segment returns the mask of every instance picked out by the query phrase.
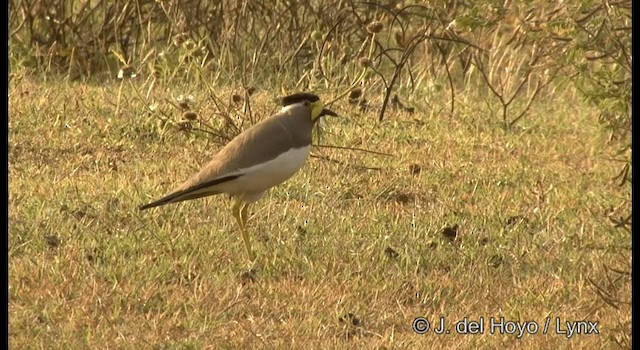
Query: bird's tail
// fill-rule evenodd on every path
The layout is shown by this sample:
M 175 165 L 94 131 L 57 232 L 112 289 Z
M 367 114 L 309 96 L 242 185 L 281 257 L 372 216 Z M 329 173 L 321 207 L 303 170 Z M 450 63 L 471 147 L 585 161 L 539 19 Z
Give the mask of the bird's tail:
M 242 175 L 231 175 L 210 181 L 198 184 L 182 190 L 178 190 L 162 198 L 147 204 L 139 206 L 139 210 L 144 210 L 163 205 L 180 202 L 187 200 L 200 198 L 221 193 L 220 191 L 216 189 L 216 186 L 222 183 L 233 180 L 241 176 Z

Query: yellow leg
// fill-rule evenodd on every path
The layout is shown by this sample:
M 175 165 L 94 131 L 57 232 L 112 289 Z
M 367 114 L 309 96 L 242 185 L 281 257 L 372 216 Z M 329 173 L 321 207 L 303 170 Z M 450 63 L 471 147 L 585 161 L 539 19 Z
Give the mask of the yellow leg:
M 243 240 L 250 260 L 253 261 L 256 259 L 252 251 L 251 246 L 246 228 L 247 214 L 248 203 L 238 200 L 234 205 L 232 209 L 233 214 L 237 221 L 240 228 Z

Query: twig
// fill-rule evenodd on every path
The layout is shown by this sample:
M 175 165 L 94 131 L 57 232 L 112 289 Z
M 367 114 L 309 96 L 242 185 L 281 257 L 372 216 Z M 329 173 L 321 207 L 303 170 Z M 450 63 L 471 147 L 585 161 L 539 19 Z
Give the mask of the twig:
M 382 169 L 383 168 L 375 167 L 370 167 L 359 165 L 358 165 L 347 163 L 329 158 L 329 157 L 311 154 L 310 157 L 316 158 L 334 163 L 342 165 L 349 167 L 358 168 L 356 169 L 372 170 L 381 171 Z
M 375 154 L 385 156 L 394 157 L 394 155 L 392 154 L 381 152 L 373 151 L 365 149 L 354 147 L 341 146 L 329 145 L 315 145 L 313 146 L 324 148 L 344 149 L 351 150 L 360 151 L 362 152 Z

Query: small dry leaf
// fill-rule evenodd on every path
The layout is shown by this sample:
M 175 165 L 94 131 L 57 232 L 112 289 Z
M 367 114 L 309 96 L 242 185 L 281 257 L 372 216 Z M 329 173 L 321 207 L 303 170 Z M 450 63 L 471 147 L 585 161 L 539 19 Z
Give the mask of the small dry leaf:
M 520 223 L 527 224 L 529 220 L 525 217 L 521 215 L 514 215 L 509 217 L 508 217 L 505 223 L 505 227 L 510 228 L 515 226 Z
M 317 31 L 313 31 L 310 35 L 311 39 L 313 39 L 315 41 L 321 41 L 323 38 L 323 34 L 321 32 L 316 30 Z
M 254 283 L 257 281 L 258 275 L 258 271 L 255 269 L 251 269 L 248 271 L 246 271 L 240 274 L 238 277 L 242 285 L 245 285 L 249 283 Z
M 492 256 L 491 257 L 489 260 L 489 265 L 495 268 L 497 268 L 504 263 L 504 261 L 503 257 L 497 254 L 496 254 Z
M 49 248 L 56 248 L 60 246 L 60 240 L 57 236 L 53 235 L 46 235 L 44 238 Z
M 449 226 L 442 229 L 441 234 L 446 238 L 451 241 L 453 241 L 457 238 L 458 230 L 458 226 L 459 225 L 455 224 L 453 226 Z
M 363 100 L 362 98 L 358 104 L 359 109 L 361 112 L 365 112 L 368 110 L 369 104 L 367 100 L 363 98 Z
M 350 312 L 338 318 L 339 322 L 347 323 L 348 325 L 357 327 L 362 326 L 362 321 L 354 314 Z
M 176 123 L 177 128 L 181 131 L 189 131 L 192 129 L 192 125 L 190 121 L 188 120 L 181 120 Z

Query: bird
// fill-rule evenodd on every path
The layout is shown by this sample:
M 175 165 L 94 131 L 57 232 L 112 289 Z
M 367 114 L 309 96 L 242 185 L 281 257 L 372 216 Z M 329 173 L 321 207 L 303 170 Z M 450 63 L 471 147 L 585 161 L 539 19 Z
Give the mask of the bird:
M 232 213 L 238 224 L 248 256 L 251 261 L 255 260 L 246 227 L 248 206 L 261 198 L 267 190 L 286 181 L 301 169 L 309 155 L 312 141 L 313 126 L 324 116 L 338 116 L 338 114 L 326 108 L 319 96 L 309 92 L 299 92 L 281 98 L 281 111 L 257 123 L 240 133 L 228 143 L 206 164 L 196 173 L 167 195 L 150 203 L 139 206 L 140 211 L 173 203 L 225 193 L 236 200 L 232 208 Z

